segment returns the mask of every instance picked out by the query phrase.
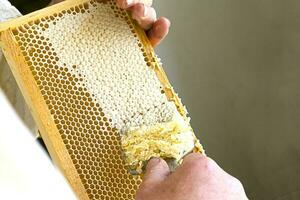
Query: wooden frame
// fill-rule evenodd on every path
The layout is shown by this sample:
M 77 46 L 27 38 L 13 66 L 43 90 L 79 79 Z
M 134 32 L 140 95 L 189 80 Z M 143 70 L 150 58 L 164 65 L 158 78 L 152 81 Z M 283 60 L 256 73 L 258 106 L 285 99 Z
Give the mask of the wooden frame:
M 42 137 L 53 159 L 57 164 L 65 175 L 76 193 L 79 199 L 90 199 L 82 182 L 63 142 L 58 129 L 55 124 L 39 88 L 22 54 L 22 52 L 13 34 L 14 29 L 24 24 L 31 23 L 34 21 L 43 17 L 51 15 L 73 6 L 84 3 L 90 0 L 68 0 L 63 2 L 32 13 L 0 24 L 0 45 L 16 80 L 38 126 Z M 133 19 L 130 19 L 133 24 L 138 36 L 142 43 L 148 58 L 151 63 L 151 67 L 155 70 L 157 76 L 162 84 L 165 93 L 169 100 L 174 102 L 182 116 L 186 117 L 186 113 L 185 109 L 177 95 L 174 91 L 166 76 L 164 71 L 157 61 L 154 51 L 144 31 L 135 23 Z

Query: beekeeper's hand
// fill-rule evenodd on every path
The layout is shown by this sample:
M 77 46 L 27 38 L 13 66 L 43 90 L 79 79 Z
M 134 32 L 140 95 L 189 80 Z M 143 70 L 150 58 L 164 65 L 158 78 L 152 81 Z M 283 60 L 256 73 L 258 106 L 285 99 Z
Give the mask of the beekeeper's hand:
M 149 39 L 151 43 L 154 47 L 158 45 L 166 36 L 169 32 L 170 22 L 167 18 L 163 17 L 157 18 L 155 9 L 153 7 L 147 6 L 142 3 L 141 4 L 142 0 L 117 0 L 117 3 L 119 7 L 130 10 L 132 12 L 132 16 L 140 25 L 143 28 L 147 31 Z
M 170 173 L 167 163 L 164 160 L 155 158 L 149 161 L 143 181 L 136 195 L 136 200 L 211 200 L 246 200 L 247 198 L 243 187 L 239 180 L 226 173 L 211 159 L 202 155 L 194 153 L 186 156 L 181 166 L 180 165 L 174 173 Z
M 147 6 L 142 3 L 141 4 L 142 0 L 117 0 L 117 5 L 121 8 L 131 11 L 132 15 L 133 18 L 139 23 L 141 27 L 147 31 L 148 36 L 151 43 L 154 47 L 158 45 L 166 36 L 168 34 L 170 25 L 170 21 L 166 18 L 165 17 L 161 17 L 157 19 L 155 10 L 153 7 Z M 50 5 L 64 1 L 62 0 L 52 0 L 50 4 Z

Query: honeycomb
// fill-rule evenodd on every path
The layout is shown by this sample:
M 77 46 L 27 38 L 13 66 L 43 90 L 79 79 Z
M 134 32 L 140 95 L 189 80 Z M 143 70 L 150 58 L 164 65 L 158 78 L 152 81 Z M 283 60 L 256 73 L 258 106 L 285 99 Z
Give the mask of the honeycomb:
M 149 125 L 153 125 L 158 122 L 169 121 L 177 110 L 173 102 L 169 102 L 166 96 L 161 93 L 162 88 L 154 70 L 150 69 L 145 61 L 145 57 L 140 46 L 142 45 L 136 35 L 130 34 L 133 29 L 129 29 L 126 20 L 122 20 L 118 17 L 113 17 L 117 9 L 118 16 L 126 17 L 126 13 L 114 7 L 114 9 L 109 9 L 111 5 L 103 4 L 105 5 L 88 8 L 89 14 L 81 13 L 75 15 L 67 12 L 63 17 L 59 18 L 59 23 L 55 19 L 46 27 L 38 27 L 34 30 L 39 34 L 51 41 L 51 48 L 55 50 L 56 55 L 59 55 L 53 64 L 59 66 L 63 66 L 66 70 L 80 79 L 75 86 L 79 88 L 86 88 L 92 96 L 93 101 L 99 103 L 107 118 L 111 119 L 111 126 L 116 128 L 122 132 L 133 126 Z M 67 78 L 68 74 L 61 74 L 57 77 L 61 79 Z M 39 61 L 30 59 L 38 64 Z
M 134 176 L 129 173 L 124 162 L 121 140 L 122 136 L 132 127 L 153 126 L 158 123 L 170 122 L 174 116 L 179 114 L 180 110 L 173 100 L 168 97 L 169 92 L 154 69 L 156 61 L 156 56 L 149 56 L 149 51 L 145 46 L 145 41 L 140 35 L 133 21 L 125 10 L 117 8 L 114 0 L 74 0 L 74 5 L 65 8 L 56 6 L 57 10 L 46 16 L 24 23 L 12 28 L 12 34 L 26 63 L 43 99 L 46 104 L 64 145 L 73 164 L 89 199 L 133 199 L 141 180 L 140 176 Z

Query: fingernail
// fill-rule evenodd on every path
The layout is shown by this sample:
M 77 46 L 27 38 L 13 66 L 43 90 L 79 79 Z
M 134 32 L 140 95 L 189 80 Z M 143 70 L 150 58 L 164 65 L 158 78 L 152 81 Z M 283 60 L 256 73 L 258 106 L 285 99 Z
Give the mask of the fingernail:
M 152 169 L 154 167 L 160 163 L 160 158 L 152 158 L 152 160 L 151 158 L 147 164 L 146 170 Z

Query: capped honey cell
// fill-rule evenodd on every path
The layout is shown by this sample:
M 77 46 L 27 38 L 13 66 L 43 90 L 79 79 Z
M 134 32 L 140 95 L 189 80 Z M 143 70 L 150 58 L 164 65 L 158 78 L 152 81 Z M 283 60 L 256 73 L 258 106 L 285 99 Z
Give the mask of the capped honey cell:
M 173 90 L 162 69 L 161 62 L 156 56 L 144 32 L 135 23 L 127 12 L 117 7 L 114 0 L 70 0 L 44 9 L 40 11 L 0 25 L 0 39 L 6 58 L 10 61 L 12 70 L 17 81 L 31 110 L 52 157 L 57 164 L 61 168 L 77 195 L 81 199 L 108 199 L 133 200 L 136 190 L 141 182 L 141 178 L 130 173 L 140 174 L 145 163 L 153 156 L 159 156 L 166 159 L 173 158 L 179 165 L 183 156 L 192 151 L 203 152 L 202 148 L 195 136 L 189 122 L 186 111 L 180 100 Z M 152 1 L 147 0 L 149 6 Z

